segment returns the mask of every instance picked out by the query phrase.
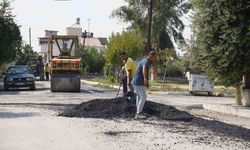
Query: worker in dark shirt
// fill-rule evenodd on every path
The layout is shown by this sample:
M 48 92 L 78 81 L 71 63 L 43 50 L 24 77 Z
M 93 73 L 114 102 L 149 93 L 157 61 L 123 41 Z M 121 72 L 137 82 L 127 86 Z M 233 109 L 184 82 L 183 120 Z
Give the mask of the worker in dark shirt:
M 122 84 L 123 90 L 123 95 L 124 97 L 127 92 L 127 78 L 126 73 L 125 66 L 122 66 L 122 67 L 119 74 L 120 78 L 120 84 Z
M 143 108 L 147 97 L 146 92 L 146 88 L 148 88 L 149 84 L 149 73 L 150 65 L 157 60 L 157 55 L 155 51 L 150 51 L 145 59 L 142 60 L 138 63 L 136 71 L 132 81 L 132 84 L 134 88 L 137 95 L 136 100 L 136 107 L 137 109 L 135 119 L 144 119 L 148 117 L 141 112 L 143 112 Z

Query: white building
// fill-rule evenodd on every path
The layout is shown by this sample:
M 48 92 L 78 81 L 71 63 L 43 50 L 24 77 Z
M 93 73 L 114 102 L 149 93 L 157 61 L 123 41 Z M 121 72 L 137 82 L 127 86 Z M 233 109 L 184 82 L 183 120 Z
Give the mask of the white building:
M 98 52 L 104 52 L 106 48 L 107 42 L 107 38 L 94 37 L 92 38 L 86 38 L 85 41 L 85 46 L 90 48 L 94 48 L 97 49 Z
M 52 36 L 53 35 L 57 35 L 57 33 L 58 31 L 49 30 L 45 30 L 45 37 L 40 37 L 39 40 L 40 50 L 40 54 L 43 58 L 45 63 L 48 63 L 48 37 Z M 55 44 L 53 47 L 53 49 L 58 49 Z

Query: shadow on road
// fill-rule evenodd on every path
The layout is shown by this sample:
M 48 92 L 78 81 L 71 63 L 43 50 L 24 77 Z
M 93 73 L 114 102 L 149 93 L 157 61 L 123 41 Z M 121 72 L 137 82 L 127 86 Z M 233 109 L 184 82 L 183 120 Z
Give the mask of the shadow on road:
M 81 93 L 104 93 L 104 91 L 103 90 L 93 89 L 81 89 Z
M 0 112 L 0 118 L 17 118 L 26 117 L 41 116 L 41 114 L 36 112 L 22 112 L 18 113 L 10 112 Z
M 9 91 L 5 91 L 2 89 L 0 89 L 0 95 L 17 95 L 21 93 L 22 92 L 29 92 L 44 91 L 48 90 L 51 88 L 47 88 L 43 87 L 45 88 L 37 88 L 34 90 L 32 90 L 28 88 L 24 88 L 18 89 L 18 88 L 7 90 Z

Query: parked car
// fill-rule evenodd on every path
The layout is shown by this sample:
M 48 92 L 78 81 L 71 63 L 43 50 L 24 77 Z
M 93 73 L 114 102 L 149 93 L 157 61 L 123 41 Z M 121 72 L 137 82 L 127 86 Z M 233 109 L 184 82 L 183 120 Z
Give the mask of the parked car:
M 4 80 L 4 90 L 10 90 L 8 89 L 12 88 L 28 87 L 32 90 L 35 90 L 35 77 L 32 70 L 29 66 L 10 66 L 5 73 L 2 73 L 5 75 Z

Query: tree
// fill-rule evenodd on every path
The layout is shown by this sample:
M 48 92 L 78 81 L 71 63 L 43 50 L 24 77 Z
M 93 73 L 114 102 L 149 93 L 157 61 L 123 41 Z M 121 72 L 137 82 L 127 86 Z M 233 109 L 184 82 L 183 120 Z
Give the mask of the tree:
M 0 3 L 0 65 L 2 65 L 15 59 L 17 51 L 20 50 L 22 39 L 19 27 L 15 22 L 14 19 L 14 17 L 11 12 L 10 4 L 11 3 L 6 0 L 2 0 Z
M 177 44 L 181 44 L 185 41 L 182 35 L 183 28 L 184 30 L 184 25 L 180 18 L 184 14 L 188 12 L 191 6 L 188 1 L 178 0 L 152 0 L 153 4 L 152 28 L 153 45 L 156 49 L 175 48 L 172 39 L 174 39 Z M 121 7 L 113 11 L 111 16 L 119 18 L 122 22 L 131 23 L 130 29 L 140 29 L 141 33 L 147 33 L 148 21 L 148 16 L 147 9 L 149 4 L 147 0 L 124 0 L 129 4 Z M 146 36 L 148 34 L 142 34 Z
M 192 0 L 194 8 L 193 23 L 193 29 L 196 40 L 196 48 L 194 52 L 196 56 L 196 60 L 203 71 L 209 74 L 212 78 L 216 78 L 222 81 L 227 85 L 235 85 L 238 92 L 236 92 L 238 100 L 237 103 L 240 104 L 240 94 L 239 90 L 241 81 L 243 76 L 250 73 L 250 33 L 249 26 L 250 16 L 249 18 L 250 10 L 249 11 L 250 5 L 247 0 L 237 0 L 239 1 L 231 0 L 224 1 L 212 0 L 209 1 L 205 0 Z
M 174 49 L 173 39 L 179 46 L 185 44 L 185 41 L 182 35 L 182 31 L 184 30 L 184 25 L 180 18 L 183 14 L 187 13 L 190 9 L 191 5 L 189 1 L 179 0 L 151 0 L 153 6 L 152 9 L 153 14 L 152 17 L 152 44 L 149 44 L 155 49 L 160 51 L 166 48 Z M 129 29 L 139 29 L 144 36 L 144 41 L 146 41 L 146 37 L 149 25 L 149 17 L 148 8 L 150 4 L 148 0 L 124 0 L 128 4 L 123 6 L 115 10 L 114 10 L 111 16 L 119 18 L 122 22 L 131 23 Z M 151 80 L 155 79 L 157 74 L 156 71 L 156 67 L 154 63 L 152 66 L 153 70 L 151 76 Z M 144 52 L 148 51 L 145 44 Z
M 128 56 L 132 58 L 133 60 L 137 60 L 137 59 L 142 57 L 143 56 L 144 42 L 143 37 L 139 31 L 137 30 L 133 30 L 129 32 L 115 33 L 117 34 L 112 33 L 112 34 L 109 38 L 106 51 L 105 54 L 105 58 L 106 62 L 105 67 L 105 75 L 112 78 L 115 78 L 115 74 L 117 73 L 120 68 L 119 67 L 122 63 L 120 59 L 119 53 L 122 51 L 123 51 L 127 52 Z
M 130 32 L 125 32 L 114 34 L 113 32 L 112 34 L 108 41 L 107 48 L 105 54 L 106 63 L 107 63 L 115 65 L 120 65 L 121 63 L 120 59 L 119 54 L 121 51 L 126 51 L 129 57 L 130 57 L 135 60 L 143 56 L 142 51 L 144 47 L 143 38 L 139 31 L 132 31 Z
M 87 64 L 88 64 L 86 67 L 86 71 L 90 73 L 101 73 L 103 69 L 105 63 L 105 59 L 104 58 L 103 53 L 98 52 L 96 49 L 92 48 L 90 49 L 89 50 L 89 56 L 87 60 Z
M 103 69 L 105 63 L 105 59 L 104 58 L 103 53 L 98 52 L 95 48 L 85 48 L 82 44 L 79 49 L 80 49 L 81 61 L 84 72 L 91 73 L 101 73 Z
M 21 48 L 22 49 L 18 51 L 16 57 L 16 64 L 19 65 L 27 65 L 28 61 L 29 61 L 29 57 L 32 56 L 38 56 L 38 53 L 34 51 L 32 47 L 28 44 L 23 45 Z
M 163 78 L 163 88 L 164 86 L 166 73 L 167 71 L 167 67 L 170 66 L 172 65 L 170 64 L 174 61 L 173 60 L 177 58 L 176 51 L 175 53 L 174 49 L 166 49 L 163 51 L 161 51 L 160 56 L 160 61 L 164 64 L 165 68 Z

